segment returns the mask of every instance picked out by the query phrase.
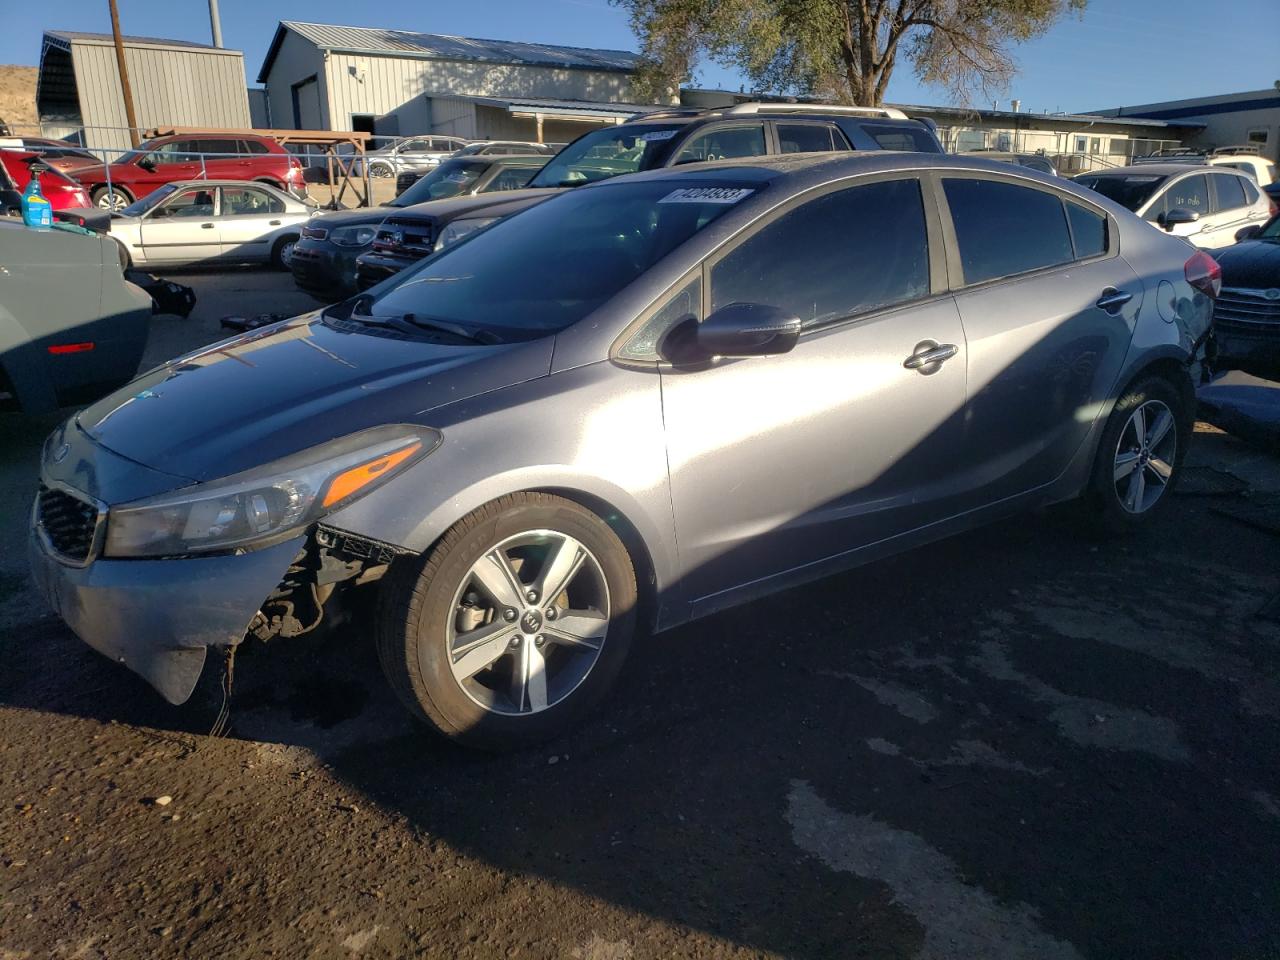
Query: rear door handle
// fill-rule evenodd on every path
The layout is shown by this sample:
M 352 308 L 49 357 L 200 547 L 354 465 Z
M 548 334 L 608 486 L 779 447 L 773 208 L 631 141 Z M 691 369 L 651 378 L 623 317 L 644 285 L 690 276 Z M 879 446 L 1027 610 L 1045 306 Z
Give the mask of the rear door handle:
M 212 223 L 204 223 L 201 225 L 202 229 L 213 229 L 215 225 Z
M 282 221 L 278 220 L 271 220 L 268 225 L 276 226 L 281 225 Z
M 1129 302 L 1133 296 L 1132 292 L 1122 291 L 1112 287 L 1106 287 L 1096 302 L 1096 306 L 1108 313 L 1113 315 L 1119 312 L 1120 308 Z
M 905 359 L 903 363 L 904 368 L 918 371 L 923 375 L 930 375 L 938 371 L 943 363 L 958 354 L 958 347 L 953 344 L 940 344 L 931 340 L 925 340 L 916 345 L 911 356 Z

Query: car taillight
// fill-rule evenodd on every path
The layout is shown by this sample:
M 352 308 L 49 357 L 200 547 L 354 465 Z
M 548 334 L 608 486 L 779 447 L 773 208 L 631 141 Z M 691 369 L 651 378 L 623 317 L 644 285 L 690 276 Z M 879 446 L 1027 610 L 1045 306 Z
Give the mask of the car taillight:
M 1222 274 L 1220 266 L 1210 255 L 1202 251 L 1198 251 L 1184 264 L 1184 274 L 1187 281 L 1192 287 L 1213 298 L 1219 295 L 1222 285 Z

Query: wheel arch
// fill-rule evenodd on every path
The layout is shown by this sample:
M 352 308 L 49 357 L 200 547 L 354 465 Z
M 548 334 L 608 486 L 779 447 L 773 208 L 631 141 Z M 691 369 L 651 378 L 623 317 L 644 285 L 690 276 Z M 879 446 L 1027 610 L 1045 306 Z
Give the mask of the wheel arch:
M 619 537 L 627 551 L 635 571 L 638 596 L 638 619 L 650 630 L 658 626 L 658 596 L 657 575 L 649 546 L 637 527 L 626 513 L 604 498 L 577 489 L 558 486 L 535 487 L 530 492 L 551 494 L 573 502 L 590 511 Z
M 1167 381 L 1179 391 L 1190 410 L 1194 415 L 1195 391 L 1185 355 L 1168 349 L 1144 361 L 1141 365 L 1130 371 L 1121 390 L 1116 393 L 1116 399 L 1122 396 L 1140 380 L 1148 376 L 1156 376 Z

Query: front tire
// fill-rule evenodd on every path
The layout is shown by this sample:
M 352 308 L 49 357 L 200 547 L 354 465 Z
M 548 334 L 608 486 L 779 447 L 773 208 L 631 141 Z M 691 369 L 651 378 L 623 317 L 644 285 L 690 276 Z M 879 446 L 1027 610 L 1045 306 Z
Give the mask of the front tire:
M 271 263 L 277 269 L 286 271 L 290 269 L 293 251 L 299 238 L 291 234 L 278 239 L 273 246 L 271 253 Z
M 1150 376 L 1135 382 L 1118 401 L 1109 418 L 1101 438 L 1086 500 L 1099 527 L 1106 533 L 1125 533 L 1146 525 L 1166 506 L 1179 477 L 1194 426 L 1190 405 L 1183 393 L 1164 377 Z
M 524 493 L 503 497 L 474 512 L 450 529 L 423 559 L 394 570 L 383 592 L 377 632 L 379 657 L 390 684 L 411 712 L 454 741 L 489 750 L 506 750 L 552 739 L 569 729 L 610 690 L 625 660 L 635 628 L 637 591 L 633 564 L 623 542 L 599 517 L 577 503 L 548 494 Z

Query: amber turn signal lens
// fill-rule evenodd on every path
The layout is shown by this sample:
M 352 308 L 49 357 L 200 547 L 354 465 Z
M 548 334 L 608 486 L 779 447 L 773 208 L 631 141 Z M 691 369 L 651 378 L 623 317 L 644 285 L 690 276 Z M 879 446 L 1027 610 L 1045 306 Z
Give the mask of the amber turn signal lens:
M 404 448 L 378 457 L 368 462 L 346 470 L 333 478 L 324 497 L 323 504 L 326 508 L 345 499 L 369 484 L 381 478 L 391 470 L 412 456 L 422 448 L 421 442 L 416 442 Z

